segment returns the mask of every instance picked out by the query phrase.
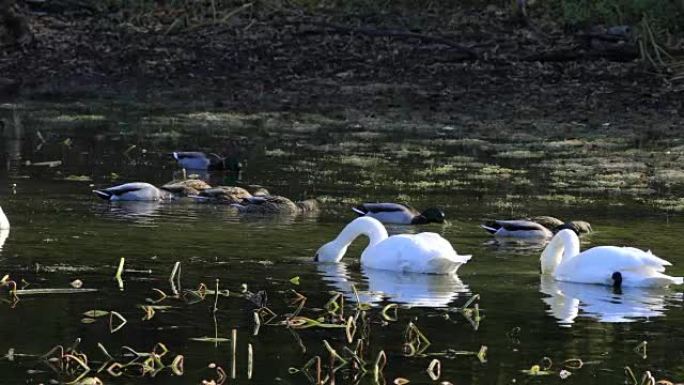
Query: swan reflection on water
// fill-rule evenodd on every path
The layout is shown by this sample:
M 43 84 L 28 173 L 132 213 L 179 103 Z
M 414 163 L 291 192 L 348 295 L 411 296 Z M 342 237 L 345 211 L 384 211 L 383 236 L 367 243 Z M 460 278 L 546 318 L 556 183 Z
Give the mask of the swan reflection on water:
M 542 277 L 540 285 L 540 292 L 550 296 L 542 299 L 550 308 L 546 312 L 558 320 L 559 324 L 566 325 L 572 324 L 579 315 L 581 310 L 583 317 L 591 318 L 605 323 L 633 322 L 640 319 L 664 316 L 668 306 L 673 302 L 682 300 L 682 294 L 661 288 L 644 288 L 630 287 L 622 288 L 620 292 L 614 292 L 614 288 L 605 286 L 556 281 L 551 277 Z
M 3 229 L 1 230 L 0 231 L 0 253 L 9 235 L 10 231 L 11 230 Z
M 357 301 L 351 285 L 357 286 L 360 301 L 374 305 L 378 305 L 385 301 L 418 307 L 447 307 L 461 293 L 468 293 L 469 289 L 456 275 L 440 275 L 409 273 L 403 273 L 381 270 L 362 268 L 363 279 L 355 279 L 350 273 L 345 263 L 319 263 L 317 268 L 323 279 L 336 290 L 344 294 L 346 300 Z M 367 290 L 361 290 L 362 286 L 367 286 Z

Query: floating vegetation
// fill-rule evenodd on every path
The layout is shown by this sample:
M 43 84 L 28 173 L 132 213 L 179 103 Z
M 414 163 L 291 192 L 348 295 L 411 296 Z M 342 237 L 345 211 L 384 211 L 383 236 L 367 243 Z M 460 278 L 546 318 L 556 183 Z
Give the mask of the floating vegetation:
M 507 151 L 499 152 L 493 156 L 499 158 L 514 159 L 538 159 L 543 158 L 547 155 L 543 152 L 536 152 L 525 150 L 512 150 L 511 151 Z
M 274 157 L 283 157 L 292 155 L 292 153 L 287 152 L 281 149 L 275 148 L 277 149 L 269 150 L 265 150 L 264 153 L 265 156 Z
M 645 360 L 647 357 L 647 341 L 643 341 L 637 345 L 634 349 L 635 353 L 642 357 L 641 358 Z
M 579 370 L 584 366 L 584 362 L 578 358 L 573 358 L 565 360 L 559 365 L 564 368 L 557 372 L 552 369 L 554 364 L 552 359 L 548 357 L 543 357 L 540 364 L 533 365 L 528 369 L 521 370 L 522 373 L 532 376 L 539 376 L 558 375 L 561 379 L 565 379 L 572 375 L 571 370 Z
M 341 156 L 334 158 L 329 159 L 341 164 L 346 165 L 353 166 L 363 168 L 369 168 L 376 167 L 389 163 L 384 159 L 379 157 L 371 156 L 366 156 L 350 155 L 348 156 Z

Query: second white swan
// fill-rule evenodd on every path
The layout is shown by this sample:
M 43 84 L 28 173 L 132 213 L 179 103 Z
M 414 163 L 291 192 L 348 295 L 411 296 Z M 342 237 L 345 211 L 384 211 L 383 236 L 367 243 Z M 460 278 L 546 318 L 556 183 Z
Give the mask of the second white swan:
M 554 236 L 541 255 L 541 268 L 542 274 L 547 274 L 559 281 L 594 284 L 610 285 L 616 287 L 626 286 L 637 287 L 662 287 L 670 285 L 683 283 L 683 277 L 674 277 L 664 274 L 665 268 L 671 263 L 654 255 L 650 252 L 631 247 L 604 246 L 594 247 L 580 253 L 580 243 L 577 234 L 571 230 L 565 229 L 560 231 Z
M 361 256 L 361 266 L 373 269 L 430 274 L 455 274 L 459 267 L 470 259 L 471 255 L 458 255 L 448 241 L 436 233 L 426 232 L 415 234 L 405 234 L 389 236 L 384 226 L 376 219 L 369 217 L 360 217 L 349 223 L 334 240 L 320 247 L 313 260 L 321 262 L 339 262 L 345 254 L 349 245 L 360 235 L 366 235 L 369 239 L 369 243 Z

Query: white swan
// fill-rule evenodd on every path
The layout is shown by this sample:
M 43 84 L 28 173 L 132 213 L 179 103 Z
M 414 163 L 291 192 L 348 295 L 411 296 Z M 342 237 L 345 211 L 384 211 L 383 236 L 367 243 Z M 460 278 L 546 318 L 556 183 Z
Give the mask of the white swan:
M 8 219 L 1 207 L 0 208 L 0 230 L 9 230 L 10 228 L 10 224 Z
M 580 246 L 579 239 L 576 233 L 569 229 L 565 229 L 558 232 L 551 240 L 541 255 L 541 272 L 559 281 L 619 286 L 642 287 L 659 287 L 683 283 L 683 277 L 674 277 L 663 274 L 666 266 L 670 267 L 671 263 L 654 255 L 649 251 L 645 251 L 631 247 L 601 246 L 592 248 L 580 253 Z
M 471 255 L 458 255 L 449 242 L 438 234 L 427 232 L 416 234 L 408 234 L 396 235 L 389 237 L 385 227 L 376 219 L 364 216 L 351 221 L 334 240 L 320 247 L 314 259 L 320 262 L 339 262 L 345 254 L 349 245 L 360 235 L 366 235 L 370 240 L 368 245 L 361 255 L 361 265 L 368 268 L 395 271 L 432 274 L 455 274 L 459 267 L 470 259 Z

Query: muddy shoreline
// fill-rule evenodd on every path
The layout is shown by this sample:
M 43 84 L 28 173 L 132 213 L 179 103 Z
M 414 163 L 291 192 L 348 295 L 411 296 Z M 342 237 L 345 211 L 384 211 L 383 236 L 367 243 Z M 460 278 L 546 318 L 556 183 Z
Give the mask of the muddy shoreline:
M 24 47 L 6 47 L 0 59 L 0 73 L 5 80 L 3 101 L 25 100 L 96 99 L 133 100 L 157 103 L 168 107 L 207 109 L 217 111 L 318 113 L 339 120 L 355 121 L 370 117 L 393 121 L 408 121 L 470 126 L 500 126 L 502 136 L 518 131 L 533 132 L 540 130 L 560 135 L 576 124 L 599 131 L 609 126 L 650 138 L 677 136 L 682 128 L 684 105 L 682 91 L 665 76 L 654 73 L 637 60 L 609 55 L 585 46 L 575 31 L 566 31 L 551 22 L 541 23 L 533 29 L 522 26 L 503 10 L 491 6 L 486 9 L 461 9 L 451 14 L 428 14 L 415 21 L 406 15 L 364 15 L 273 12 L 232 17 L 230 22 L 189 28 L 171 33 L 167 26 L 151 21 L 137 26 L 121 20 L 120 15 L 31 15 L 32 42 Z M 548 55 L 555 52 L 575 53 L 574 61 Z

